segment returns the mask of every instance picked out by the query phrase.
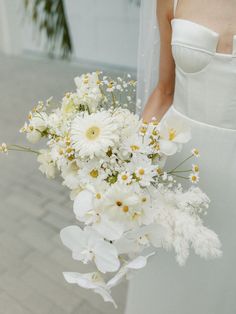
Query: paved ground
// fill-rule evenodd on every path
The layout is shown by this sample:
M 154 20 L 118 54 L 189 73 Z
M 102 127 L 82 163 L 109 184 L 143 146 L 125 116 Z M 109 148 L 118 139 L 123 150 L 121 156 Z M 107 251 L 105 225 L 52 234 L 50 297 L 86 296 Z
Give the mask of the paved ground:
M 59 241 L 59 230 L 73 222 L 72 204 L 59 182 L 46 180 L 37 169 L 37 163 L 31 154 L 10 153 L 7 157 L 0 155 L 0 314 L 119 314 L 123 313 L 126 293 L 126 285 L 121 285 L 113 294 L 119 305 L 119 310 L 114 310 L 112 306 L 106 304 L 98 297 L 89 292 L 67 284 L 62 277 L 62 271 L 82 271 L 81 267 L 71 259 L 71 255 Z M 45 99 L 52 95 L 59 99 L 65 91 L 73 90 L 73 77 L 85 70 L 62 62 L 54 61 L 41 61 L 4 57 L 0 55 L 0 142 L 17 143 L 25 143 L 23 137 L 17 132 L 24 122 L 26 115 L 31 108 L 33 103 L 40 99 Z

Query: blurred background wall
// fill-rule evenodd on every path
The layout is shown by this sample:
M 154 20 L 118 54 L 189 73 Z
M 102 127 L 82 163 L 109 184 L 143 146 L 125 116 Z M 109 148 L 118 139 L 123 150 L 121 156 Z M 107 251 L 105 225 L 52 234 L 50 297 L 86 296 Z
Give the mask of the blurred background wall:
M 89 63 L 99 65 L 107 65 L 113 67 L 129 68 L 136 69 L 139 22 L 139 8 L 134 1 L 130 0 L 63 0 L 64 7 L 74 49 L 72 60 L 81 63 Z M 44 56 L 46 55 L 45 43 L 46 39 L 43 33 L 40 35 L 33 22 L 29 12 L 24 9 L 24 0 L 0 0 L 0 50 L 9 54 L 28 54 Z

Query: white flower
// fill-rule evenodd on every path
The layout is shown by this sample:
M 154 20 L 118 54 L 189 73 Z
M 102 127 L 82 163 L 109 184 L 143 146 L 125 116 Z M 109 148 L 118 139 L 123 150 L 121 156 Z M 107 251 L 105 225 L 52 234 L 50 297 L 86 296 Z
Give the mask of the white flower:
M 126 275 L 127 277 L 128 272 L 138 270 L 144 268 L 147 264 L 148 258 L 156 254 L 153 252 L 146 256 L 139 256 L 125 264 L 113 278 L 108 281 L 107 286 L 109 289 L 113 287 L 118 285 L 122 280 Z
M 52 158 L 49 150 L 40 150 L 40 153 L 37 159 L 38 162 L 42 164 L 39 166 L 39 170 L 49 178 L 54 178 L 56 173 L 56 169 L 55 164 Z
M 140 120 L 138 116 L 132 113 L 127 109 L 120 108 L 116 108 L 113 114 L 113 116 L 117 124 L 119 125 L 119 132 L 120 130 L 122 140 L 126 138 L 128 138 L 132 135 L 136 133 L 137 134 L 141 124 Z
M 63 118 L 62 111 L 58 109 L 57 109 L 48 116 L 48 126 L 51 132 L 54 133 L 60 134 L 64 133 L 65 130 L 66 132 L 66 128 L 64 124 Z
M 148 247 L 152 245 L 153 247 L 158 248 L 162 247 L 164 240 L 165 240 L 166 230 L 162 225 L 155 223 L 145 226 L 133 230 L 126 233 L 121 239 L 117 240 L 114 244 L 118 250 L 119 254 L 129 254 L 133 252 L 138 252 L 142 251 L 145 247 Z
M 109 290 L 100 274 L 97 272 L 83 274 L 72 272 L 64 272 L 63 274 L 65 279 L 68 283 L 75 284 L 76 284 L 83 288 L 92 290 L 96 293 L 100 294 L 103 298 L 105 302 L 110 302 L 115 306 L 113 307 L 117 308 L 117 306 L 110 294 Z
M 27 131 L 27 133 L 26 137 L 29 142 L 33 144 L 37 143 L 42 137 L 40 131 L 36 130 L 33 126 L 30 126 Z
M 126 186 L 122 184 L 116 183 L 111 186 L 108 190 L 105 196 L 104 201 L 104 209 L 106 210 L 106 214 L 111 220 L 124 222 L 124 226 L 125 225 L 134 219 L 135 212 L 139 204 L 139 198 L 134 191 L 131 186 Z
M 71 189 L 76 189 L 80 186 L 79 175 L 78 176 L 79 169 L 75 161 L 74 161 L 64 165 L 61 168 L 61 175 L 63 179 L 64 179 L 63 184 L 64 185 Z
M 146 155 L 147 154 L 152 153 L 152 150 L 150 146 L 149 145 L 150 140 L 148 137 L 144 137 L 138 134 L 139 133 L 134 133 L 129 137 L 124 139 L 123 142 L 121 146 L 121 150 L 122 150 L 124 155 L 128 155 L 130 153 L 134 154 L 137 153 L 142 153 Z
M 100 88 L 100 83 L 98 75 L 98 73 L 94 72 L 93 73 L 89 73 L 75 78 L 75 83 L 77 87 L 77 94 L 79 101 L 80 104 L 87 105 L 89 109 L 90 112 L 95 112 L 99 103 L 102 99 L 102 94 Z
M 78 173 L 80 182 L 82 184 L 85 186 L 89 184 L 96 185 L 96 182 L 104 182 L 104 180 L 107 176 L 107 175 L 104 169 L 101 167 L 100 160 L 99 158 L 93 158 L 93 159 L 83 162 L 78 161 L 77 163 L 79 168 L 80 168 Z
M 110 272 L 114 272 L 118 270 L 120 266 L 120 264 L 117 251 L 114 245 L 106 241 L 95 231 L 92 228 L 88 227 L 83 230 L 76 226 L 70 226 L 61 230 L 61 233 L 60 233 L 63 244 L 72 250 L 72 255 L 74 259 L 81 261 L 86 264 L 90 261 L 94 261 L 99 271 L 103 273 Z
M 195 184 L 199 182 L 199 177 L 198 173 L 191 173 L 189 176 L 190 181 Z
M 118 181 L 121 183 L 126 184 L 130 184 L 132 180 L 132 176 L 131 175 L 128 171 L 125 171 L 123 172 L 118 175 Z
M 65 115 L 70 115 L 74 113 L 76 109 L 76 106 L 79 105 L 79 101 L 78 96 L 76 93 L 67 93 L 62 100 L 62 108 L 61 106 L 62 114 Z
M 91 190 L 84 190 L 75 198 L 74 205 L 74 211 L 76 218 L 80 221 L 85 222 L 85 224 L 92 224 L 93 229 L 95 230 L 104 238 L 111 241 L 119 239 L 123 233 L 123 228 L 122 224 L 116 221 L 109 219 L 107 215 L 102 210 L 103 206 L 105 190 L 108 188 L 107 184 L 102 183 L 100 186 L 98 184 L 95 190 L 93 186 L 87 187 Z
M 42 132 L 47 129 L 48 123 L 48 117 L 46 113 L 45 112 L 41 112 L 40 114 L 38 113 L 31 117 L 33 118 L 30 119 L 30 123 L 29 125 L 34 127 L 34 129 L 39 130 L 41 132 Z
M 118 139 L 117 130 L 117 126 L 114 120 L 107 111 L 103 111 L 89 115 L 85 113 L 84 117 L 77 116 L 74 120 L 71 127 L 71 135 L 72 145 L 81 157 L 88 157 L 92 158 L 95 156 L 102 156 L 107 152 L 108 148 L 113 146 Z
M 92 192 L 87 190 L 84 190 L 80 192 L 76 198 L 75 198 L 73 207 L 76 217 L 79 221 L 84 222 L 87 224 L 93 222 L 96 217 L 96 212 L 94 209 L 94 196 Z
M 192 171 L 196 173 L 200 172 L 199 171 L 199 166 L 195 164 L 193 164 L 192 167 Z
M 191 153 L 196 157 L 200 157 L 200 154 L 198 149 L 194 148 L 195 149 L 192 149 Z
M 178 117 L 174 115 L 170 115 L 166 117 L 168 118 L 163 119 L 163 120 L 160 126 L 160 136 L 161 138 L 159 142 L 160 146 L 160 151 L 164 154 L 168 156 L 175 154 L 176 152 L 181 150 L 182 148 L 182 144 L 186 143 L 191 139 L 191 135 L 189 126 L 183 119 Z
M 8 148 L 6 143 L 2 143 L 0 146 L 0 153 L 3 152 L 1 153 L 6 153 L 7 155 L 8 151 Z
M 152 161 L 145 155 L 138 154 L 134 154 L 131 160 L 127 165 L 127 169 L 132 173 L 135 175 L 135 179 L 139 182 L 140 186 L 144 187 L 148 186 L 154 181 L 154 177 L 157 175 L 156 170 L 156 166 L 152 165 Z

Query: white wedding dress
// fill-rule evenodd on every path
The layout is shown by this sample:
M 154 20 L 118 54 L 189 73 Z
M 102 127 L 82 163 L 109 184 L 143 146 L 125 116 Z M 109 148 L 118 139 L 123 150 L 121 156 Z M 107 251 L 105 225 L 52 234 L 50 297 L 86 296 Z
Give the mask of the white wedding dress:
M 184 19 L 174 18 L 172 22 L 172 49 L 176 67 L 176 81 L 173 105 L 167 114 L 175 114 L 188 121 L 192 129 L 192 140 L 176 158 L 174 157 L 169 167 L 188 155 L 192 147 L 196 147 L 200 150 L 201 156 L 199 160 L 201 177 L 200 186 L 208 195 L 212 201 L 205 220 L 207 225 L 218 234 L 222 243 L 223 255 L 219 260 L 205 261 L 192 254 L 185 267 L 180 267 L 174 259 L 174 255 L 160 251 L 143 271 L 137 272 L 130 282 L 127 304 L 126 314 L 236 314 L 236 34 L 233 39 L 233 49 L 232 54 L 224 54 L 216 52 L 219 39 L 219 34 L 206 27 Z

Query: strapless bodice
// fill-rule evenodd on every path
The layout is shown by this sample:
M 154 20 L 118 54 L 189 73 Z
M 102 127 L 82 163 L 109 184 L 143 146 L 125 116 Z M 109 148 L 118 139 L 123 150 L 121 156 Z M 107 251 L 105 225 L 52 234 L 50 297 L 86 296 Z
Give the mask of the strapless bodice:
M 233 38 L 233 49 L 232 54 L 227 54 L 217 53 L 217 47 L 219 40 L 219 34 L 208 28 L 199 24 L 187 20 L 174 18 L 172 21 L 172 51 L 176 66 L 176 72 L 175 91 L 173 105 L 175 109 L 191 119 L 215 126 L 230 129 L 236 129 L 236 34 Z

